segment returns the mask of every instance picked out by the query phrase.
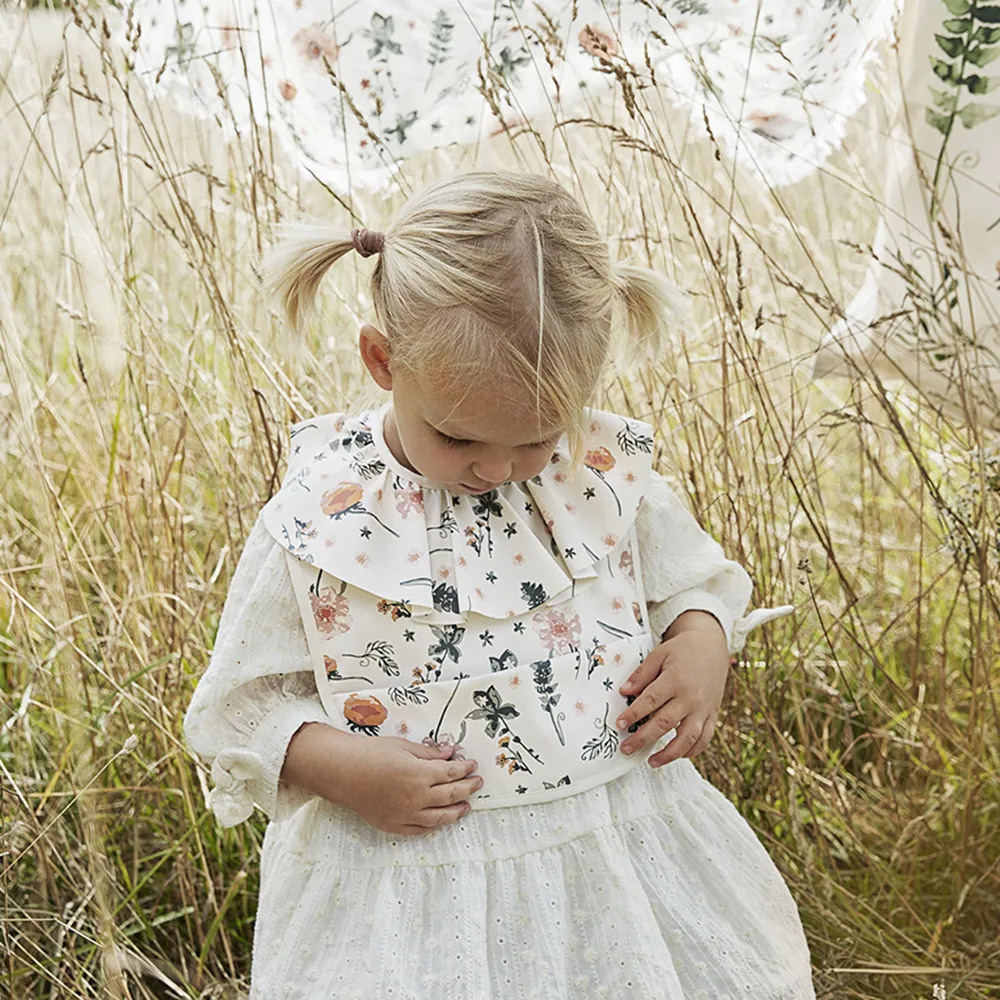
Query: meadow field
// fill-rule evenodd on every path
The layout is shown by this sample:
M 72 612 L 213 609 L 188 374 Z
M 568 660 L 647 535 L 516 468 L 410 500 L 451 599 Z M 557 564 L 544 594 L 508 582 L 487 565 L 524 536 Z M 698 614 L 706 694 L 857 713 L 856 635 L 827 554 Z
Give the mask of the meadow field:
M 210 777 L 182 745 L 181 717 L 210 652 L 230 577 L 257 512 L 282 481 L 289 422 L 373 399 L 355 347 L 358 323 L 371 317 L 364 287 L 372 262 L 351 258 L 325 282 L 319 318 L 296 341 L 260 292 L 259 262 L 282 218 L 323 215 L 334 228 L 379 227 L 423 181 L 478 163 L 547 171 L 584 199 L 618 255 L 660 268 L 691 294 L 691 321 L 677 330 L 669 356 L 609 375 L 600 401 L 657 427 L 656 466 L 672 480 L 703 524 L 754 577 L 753 606 L 794 603 L 797 612 L 753 632 L 732 673 L 718 729 L 696 766 L 739 807 L 777 863 L 800 907 L 822 1000 L 982 1000 L 1000 997 L 1000 467 L 996 429 L 979 414 L 942 413 L 910 387 L 870 374 L 819 382 L 810 377 L 811 351 L 862 280 L 878 214 L 882 120 L 876 97 L 850 121 L 845 144 L 822 169 L 793 186 L 768 191 L 718 152 L 707 132 L 645 91 L 633 118 L 620 90 L 564 127 L 543 123 L 474 148 L 444 148 L 407 163 L 392 191 L 338 194 L 299 171 L 263 128 L 227 140 L 214 120 L 195 120 L 147 94 L 110 43 L 99 4 L 77 14 L 0 7 L 0 692 L 0 921 L 0 997 L 238 997 L 246 994 L 264 816 L 224 831 L 205 806 Z

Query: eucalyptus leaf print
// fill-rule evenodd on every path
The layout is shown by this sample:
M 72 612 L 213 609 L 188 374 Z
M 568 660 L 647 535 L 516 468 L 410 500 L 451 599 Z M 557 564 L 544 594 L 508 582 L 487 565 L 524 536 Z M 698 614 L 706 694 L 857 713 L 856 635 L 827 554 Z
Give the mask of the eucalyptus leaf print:
M 616 439 L 618 444 L 624 455 L 629 456 L 633 455 L 638 451 L 650 454 L 652 450 L 652 436 L 641 431 L 635 429 L 629 421 L 624 421 L 624 426 L 618 433 Z
M 571 785 L 571 780 L 568 774 L 558 779 L 558 781 L 554 783 L 543 780 L 543 787 L 547 789 L 552 789 L 562 785 Z
M 584 746 L 581 755 L 581 760 L 594 760 L 598 757 L 612 758 L 617 750 L 619 742 L 617 731 L 607 725 L 607 716 L 611 704 L 606 703 L 603 719 L 594 719 L 594 725 L 599 731 L 598 735 L 587 742 Z
M 357 659 L 359 668 L 366 669 L 372 666 L 377 666 L 385 674 L 389 676 L 399 676 L 399 668 L 394 656 L 393 646 L 389 642 L 382 640 L 373 640 L 368 642 L 363 653 L 353 653 L 341 652 L 341 656 Z
M 380 735 L 378 727 L 387 720 L 388 712 L 384 705 L 374 696 L 351 694 L 345 701 L 343 708 L 343 714 L 350 730 L 355 733 L 376 736 Z
M 621 502 L 614 488 L 607 479 L 606 473 L 611 471 L 616 465 L 616 459 L 606 447 L 602 446 L 585 453 L 584 464 L 606 484 L 617 502 L 619 516 L 622 514 Z
M 429 85 L 435 69 L 448 58 L 452 40 L 452 33 L 455 26 L 444 8 L 439 8 L 433 22 L 427 61 L 431 69 L 425 85 L 425 92 Z
M 428 698 L 426 692 L 417 684 L 412 684 L 409 686 L 395 686 L 388 689 L 389 698 L 398 706 L 403 706 L 409 704 L 427 704 Z
M 338 520 L 349 514 L 366 514 L 371 517 L 385 529 L 398 538 L 398 533 L 386 525 L 372 512 L 365 510 L 363 504 L 364 490 L 358 483 L 342 482 L 332 490 L 325 492 L 320 502 L 320 506 L 324 513 L 333 519 Z
M 1000 57 L 1000 3 L 982 3 L 977 0 L 942 0 L 951 16 L 943 21 L 942 32 L 934 35 L 937 45 L 947 58 L 930 58 L 934 74 L 946 85 L 946 89 L 930 88 L 934 107 L 924 109 L 928 124 L 942 134 L 944 138 L 937 156 L 932 184 L 931 218 L 935 217 L 938 207 L 939 180 L 945 161 L 945 151 L 957 121 L 967 129 L 972 129 L 1000 114 L 1000 104 L 975 100 L 1000 86 L 1000 77 L 987 75 L 977 72 Z M 962 103 L 963 91 L 969 95 L 969 99 Z
M 565 745 L 565 739 L 559 723 L 565 721 L 566 715 L 560 711 L 558 717 L 553 711 L 561 696 L 557 691 L 557 684 L 554 682 L 550 659 L 544 659 L 531 664 L 533 672 L 535 686 L 541 700 L 541 707 L 550 717 L 561 745 Z

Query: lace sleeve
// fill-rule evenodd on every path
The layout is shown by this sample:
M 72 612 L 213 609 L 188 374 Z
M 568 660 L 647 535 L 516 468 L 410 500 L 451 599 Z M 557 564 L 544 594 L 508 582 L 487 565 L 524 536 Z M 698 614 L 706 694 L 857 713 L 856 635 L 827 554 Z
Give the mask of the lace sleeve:
M 637 515 L 636 528 L 651 631 L 660 638 L 679 615 L 688 610 L 703 610 L 717 618 L 725 633 L 729 652 L 734 655 L 742 649 L 748 632 L 767 621 L 794 612 L 793 605 L 756 609 L 744 616 L 753 588 L 752 580 L 744 568 L 726 556 L 720 544 L 703 530 L 663 477 L 653 471 L 646 495 Z
M 276 806 L 280 773 L 289 741 L 303 723 L 328 721 L 319 699 L 310 662 L 304 629 L 291 585 L 284 551 L 258 518 L 246 542 L 230 584 L 208 668 L 198 682 L 184 718 L 184 737 L 190 749 L 210 767 L 214 784 L 208 801 L 222 826 L 232 826 L 248 818 L 256 802 L 270 817 Z

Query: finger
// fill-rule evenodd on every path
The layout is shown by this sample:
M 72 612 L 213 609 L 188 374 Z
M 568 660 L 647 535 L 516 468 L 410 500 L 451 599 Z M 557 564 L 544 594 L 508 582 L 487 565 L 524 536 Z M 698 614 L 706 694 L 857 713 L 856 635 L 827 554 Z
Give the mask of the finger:
M 631 699 L 630 703 L 619 715 L 616 721 L 617 728 L 623 732 L 633 725 L 661 707 L 674 695 L 673 683 L 666 675 L 662 674 L 646 685 L 638 696 Z
M 662 664 L 668 653 L 661 645 L 651 651 L 620 687 L 620 693 L 628 695 L 634 695 L 642 691 L 661 672 Z
M 434 746 L 413 741 L 405 741 L 409 744 L 408 748 L 413 755 L 425 759 L 443 759 L 450 755 L 454 748 L 454 745 Z
M 627 739 L 622 742 L 621 749 L 625 754 L 633 753 L 649 744 L 653 743 L 666 733 L 678 726 L 688 713 L 685 707 L 676 699 L 672 699 L 660 708 L 635 732 L 628 735 Z
M 692 758 L 704 751 L 711 739 L 715 729 L 717 716 L 714 713 L 709 716 L 704 725 L 700 736 L 698 740 L 684 756 Z
M 431 762 L 431 776 L 430 783 L 433 785 L 461 780 L 473 772 L 477 766 L 477 762 L 473 760 L 439 760 Z
M 651 756 L 649 760 L 650 766 L 659 767 L 685 755 L 697 742 L 704 727 L 704 720 L 699 720 L 690 714 L 679 727 L 677 733 L 664 749 Z
M 436 807 L 451 805 L 467 799 L 471 795 L 483 786 L 483 778 L 479 775 L 473 775 L 464 779 L 449 783 L 440 783 L 432 786 L 430 792 L 430 800 L 429 805 Z
M 452 823 L 466 815 L 471 808 L 469 802 L 462 802 L 454 805 L 442 807 L 429 807 L 418 811 L 414 817 L 414 822 L 419 825 L 434 828 Z

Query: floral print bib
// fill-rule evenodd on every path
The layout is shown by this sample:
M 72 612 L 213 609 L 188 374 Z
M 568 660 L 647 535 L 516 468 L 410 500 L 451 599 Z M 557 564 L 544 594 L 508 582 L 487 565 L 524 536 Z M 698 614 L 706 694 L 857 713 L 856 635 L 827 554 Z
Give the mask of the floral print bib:
M 432 486 L 400 465 L 386 445 L 381 428 L 390 404 L 355 416 L 331 412 L 291 427 L 292 457 L 282 487 L 261 510 L 265 526 L 287 551 L 292 582 L 303 618 L 321 700 L 333 726 L 356 734 L 396 736 L 432 744 L 454 744 L 455 759 L 476 758 L 485 785 L 469 799 L 473 809 L 556 799 L 612 779 L 660 748 L 662 741 L 629 757 L 620 753 L 615 718 L 632 699 L 619 694 L 620 685 L 657 643 L 648 630 L 634 522 L 650 473 L 653 435 L 649 424 L 605 411 L 587 410 L 584 465 L 570 473 L 565 438 L 560 441 L 547 467 L 535 478 L 470 497 Z

